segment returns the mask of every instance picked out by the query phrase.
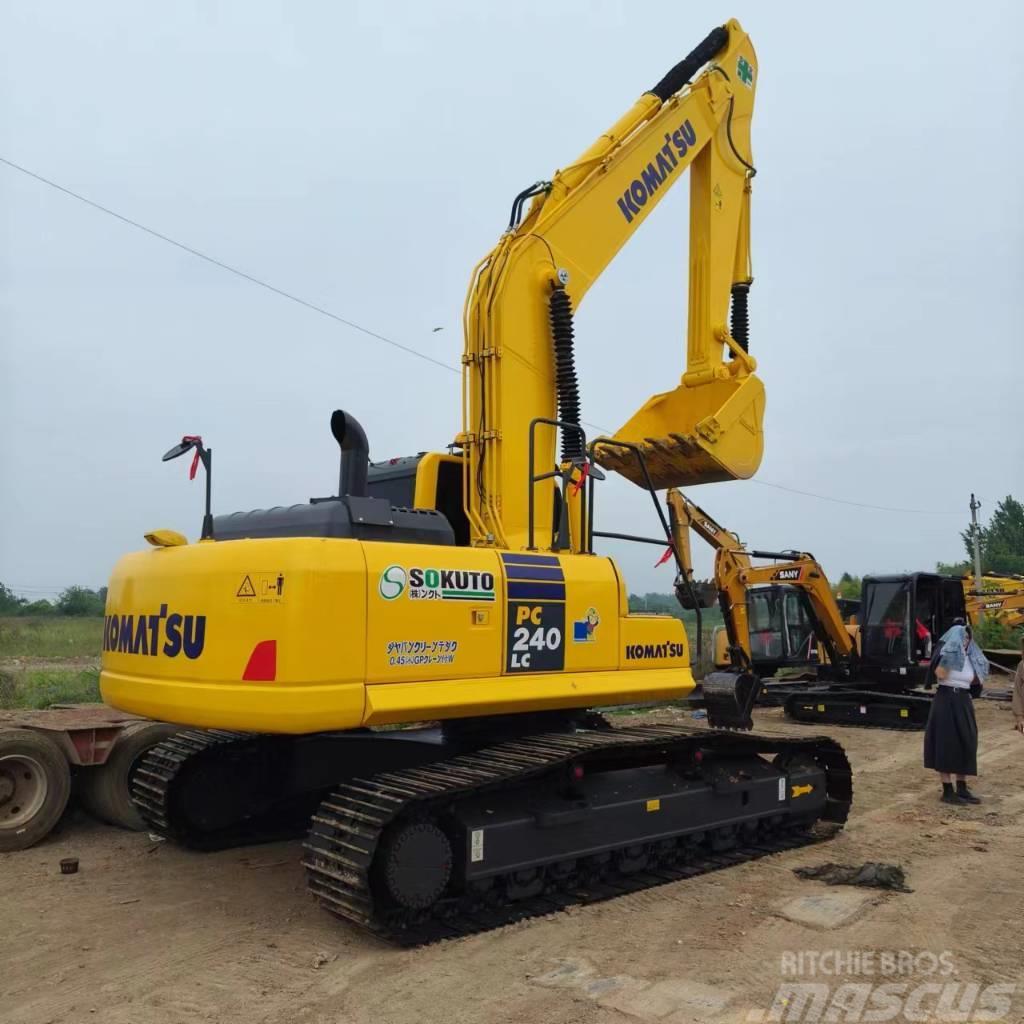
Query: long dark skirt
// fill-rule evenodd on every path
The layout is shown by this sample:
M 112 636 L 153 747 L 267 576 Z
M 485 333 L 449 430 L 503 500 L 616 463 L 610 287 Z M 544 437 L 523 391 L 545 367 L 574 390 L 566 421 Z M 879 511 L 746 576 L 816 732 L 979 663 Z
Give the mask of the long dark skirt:
M 969 691 L 938 684 L 931 707 L 924 738 L 924 767 L 944 773 L 968 776 L 977 776 L 978 731 L 972 700 Z

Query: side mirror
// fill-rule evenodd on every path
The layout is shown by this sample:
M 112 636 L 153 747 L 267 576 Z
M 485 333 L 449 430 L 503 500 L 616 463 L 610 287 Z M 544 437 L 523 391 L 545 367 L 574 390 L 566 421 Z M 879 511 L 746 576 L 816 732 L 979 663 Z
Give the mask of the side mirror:
M 189 472 L 189 480 L 194 479 L 200 461 L 205 469 L 206 481 L 204 514 L 200 540 L 213 539 L 213 522 L 211 506 L 212 450 L 203 446 L 201 435 L 185 435 L 178 444 L 166 451 L 162 457 L 162 462 L 168 462 L 194 450 L 195 454 Z
M 196 447 L 196 439 L 192 438 L 184 438 L 181 442 L 164 453 L 161 461 L 167 462 L 177 458 Z

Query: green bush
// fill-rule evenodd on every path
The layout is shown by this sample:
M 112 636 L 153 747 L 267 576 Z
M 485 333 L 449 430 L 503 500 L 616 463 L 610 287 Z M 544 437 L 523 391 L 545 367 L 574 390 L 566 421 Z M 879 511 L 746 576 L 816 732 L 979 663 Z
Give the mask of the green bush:
M 26 616 L 46 616 L 56 614 L 56 609 L 52 603 L 46 599 L 42 599 L 24 605 L 19 613 Z
M 25 599 L 18 596 L 9 588 L 0 582 L 0 615 L 15 615 L 19 614 L 26 603 Z
M 69 616 L 100 616 L 104 615 L 105 597 L 105 588 L 101 591 L 96 591 L 80 586 L 72 586 L 65 589 L 57 599 L 56 606 L 61 614 Z
M 990 616 L 987 616 L 973 626 L 974 639 L 983 648 L 1010 650 L 1019 648 L 1021 633 L 1020 629 L 1014 629 L 1002 622 Z

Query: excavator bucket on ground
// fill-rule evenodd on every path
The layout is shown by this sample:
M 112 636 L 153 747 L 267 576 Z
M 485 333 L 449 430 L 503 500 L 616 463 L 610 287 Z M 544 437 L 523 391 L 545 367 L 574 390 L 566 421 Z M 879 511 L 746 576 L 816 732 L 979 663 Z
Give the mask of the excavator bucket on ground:
M 709 724 L 714 728 L 749 730 L 753 727 L 752 710 L 761 690 L 762 682 L 758 676 L 746 671 L 738 673 L 721 671 L 707 674 L 702 683 L 703 698 Z
M 740 378 L 716 379 L 696 385 L 681 384 L 673 390 L 652 397 L 615 435 L 616 440 L 631 442 L 640 447 L 654 488 L 685 487 L 706 483 L 749 478 L 756 472 L 763 454 L 763 419 L 765 404 L 764 385 L 753 373 Z M 641 467 L 633 452 L 625 448 L 605 447 L 598 442 L 594 449 L 594 458 L 601 466 L 619 473 L 639 486 L 648 486 Z

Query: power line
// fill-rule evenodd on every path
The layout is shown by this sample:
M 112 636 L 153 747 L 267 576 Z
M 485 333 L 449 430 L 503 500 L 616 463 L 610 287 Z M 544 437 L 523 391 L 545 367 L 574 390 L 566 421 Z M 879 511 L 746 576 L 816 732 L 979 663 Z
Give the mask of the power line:
M 227 263 L 120 213 L 9 159 L 0 156 L 1 163 L 97 210 L 208 263 L 306 308 L 450 372 L 460 374 L 459 368 L 379 333 Z M 584 425 L 600 430 L 604 429 L 594 424 L 583 421 Z
M 838 505 L 851 505 L 855 508 L 862 509 L 872 509 L 877 512 L 904 512 L 914 515 L 962 515 L 962 512 L 948 512 L 942 509 L 906 509 L 896 508 L 890 505 L 868 505 L 863 502 L 854 502 L 848 501 L 844 498 L 831 498 L 827 495 L 816 495 L 810 490 L 800 490 L 795 487 L 787 487 L 779 483 L 771 483 L 767 480 L 757 480 L 751 479 L 751 483 L 757 483 L 764 487 L 773 487 L 777 490 L 785 490 L 792 495 L 802 495 L 806 498 L 815 498 L 823 502 L 833 502 Z
M 179 249 L 195 257 L 312 311 L 450 372 L 460 374 L 459 368 L 381 334 L 242 270 L 124 215 L 7 158 L 0 156 L 0 163 L 147 234 Z M 809 492 L 761 480 L 752 480 L 757 484 L 799 495 L 839 504 L 886 512 L 928 515 L 961 515 L 953 512 L 892 507 L 857 502 Z M 607 434 L 611 433 L 593 422 L 581 421 L 584 425 Z
M 454 373 L 461 373 L 458 368 L 367 328 L 357 323 L 222 261 L 143 224 L 6 158 L 0 156 L 1 163 L 93 208 L 191 255 L 306 308 L 423 360 Z

